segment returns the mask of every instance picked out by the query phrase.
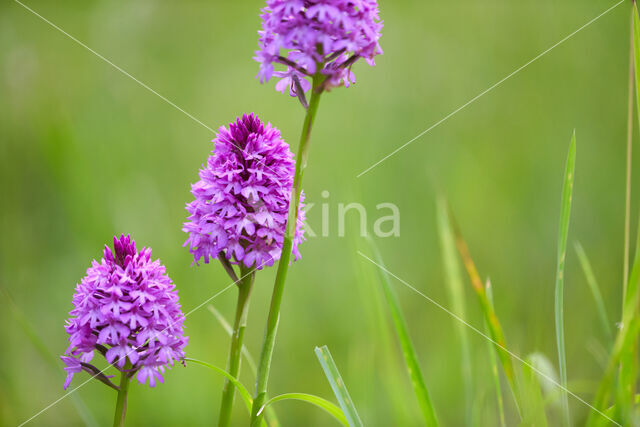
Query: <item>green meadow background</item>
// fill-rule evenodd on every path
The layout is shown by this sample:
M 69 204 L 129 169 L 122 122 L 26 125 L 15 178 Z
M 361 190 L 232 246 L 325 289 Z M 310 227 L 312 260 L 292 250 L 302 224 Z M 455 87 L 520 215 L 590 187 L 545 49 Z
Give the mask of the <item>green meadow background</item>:
M 336 401 L 312 349 L 328 344 L 365 425 L 419 425 L 422 420 L 382 298 L 378 271 L 355 252 L 372 253 L 360 234 L 357 214 L 350 212 L 344 237 L 337 234 L 338 203 L 359 202 L 367 208 L 369 234 L 378 216 L 377 203 L 395 203 L 400 210 L 400 237 L 375 239 L 390 271 L 446 307 L 453 306 L 446 285 L 436 223 L 436 198 L 441 193 L 449 199 L 482 276 L 491 278 L 496 308 L 512 351 L 522 356 L 540 351 L 557 367 L 553 311 L 557 235 L 564 164 L 573 129 L 577 135 L 577 163 L 566 270 L 565 313 L 569 388 L 590 401 L 601 374 L 606 337 L 572 244 L 583 244 L 600 283 L 613 330 L 620 315 L 621 300 L 630 1 L 623 4 L 359 179 L 359 173 L 611 6 L 616 0 L 537 0 L 379 1 L 385 25 L 376 67 L 356 64 L 357 85 L 323 95 L 312 137 L 310 160 L 304 181 L 311 227 L 320 235 L 322 202 L 329 206 L 330 236 L 307 239 L 288 277 L 270 380 L 270 393 L 308 392 Z M 151 246 L 178 287 L 185 313 L 231 283 L 219 264 L 193 266 L 181 229 L 190 187 L 212 147 L 214 134 L 11 0 L 0 6 L 0 425 L 15 426 L 65 395 L 63 365 L 57 358 L 68 346 L 64 327 L 75 285 L 114 234 L 131 233 L 139 246 Z M 253 60 L 262 1 L 62 1 L 24 0 L 25 4 L 215 130 L 244 112 L 253 112 L 278 127 L 295 152 L 304 112 L 296 100 L 274 91 L 274 80 L 263 86 L 254 78 L 259 67 Z M 456 320 L 397 281 L 395 285 L 437 414 L 444 425 L 496 425 L 497 413 L 486 340 L 469 330 L 473 393 L 466 398 Z M 174 367 L 156 389 L 133 384 L 127 417 L 129 425 L 212 425 L 216 421 L 223 378 L 200 366 Z M 98 425 L 110 425 L 116 397 L 114 392 L 94 380 L 34 419 L 30 425 L 53 426 L 84 425 L 78 409 L 84 406 Z M 229 338 L 205 306 L 187 317 L 188 356 L 224 367 Z M 261 344 L 275 268 L 258 273 L 245 344 L 257 358 Z M 286 401 L 274 406 L 283 425 L 333 425 L 327 414 L 302 402 Z M 484 321 L 466 279 L 466 321 L 482 330 Z M 236 297 L 233 288 L 210 302 L 227 317 L 232 317 Z M 517 423 L 515 408 L 502 378 L 508 423 Z M 570 397 L 574 423 L 582 424 L 587 408 Z M 244 426 L 249 418 L 237 397 L 233 423 Z M 552 403 L 547 413 L 553 425 L 560 421 L 560 410 Z M 254 380 L 245 363 L 241 380 L 252 390 Z M 89 377 L 81 373 L 72 382 L 77 387 Z M 633 204 L 632 224 L 636 224 L 637 204 Z M 632 185 L 640 189 L 636 168 Z

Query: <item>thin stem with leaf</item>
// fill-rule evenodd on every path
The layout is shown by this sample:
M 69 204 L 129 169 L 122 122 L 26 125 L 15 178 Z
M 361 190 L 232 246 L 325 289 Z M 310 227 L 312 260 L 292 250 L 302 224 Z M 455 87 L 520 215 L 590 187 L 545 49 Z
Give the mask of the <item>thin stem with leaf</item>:
M 566 389 L 567 383 L 566 352 L 565 348 L 564 329 L 564 270 L 567 248 L 568 233 L 570 217 L 574 177 L 575 173 L 576 139 L 574 131 L 570 145 L 568 157 L 567 157 L 561 203 L 560 228 L 559 226 L 557 253 L 557 265 L 555 289 L 555 319 L 560 378 L 561 385 Z M 566 426 L 570 426 L 570 418 L 568 398 L 567 393 L 563 391 L 561 398 L 561 403 L 563 411 L 563 421 Z

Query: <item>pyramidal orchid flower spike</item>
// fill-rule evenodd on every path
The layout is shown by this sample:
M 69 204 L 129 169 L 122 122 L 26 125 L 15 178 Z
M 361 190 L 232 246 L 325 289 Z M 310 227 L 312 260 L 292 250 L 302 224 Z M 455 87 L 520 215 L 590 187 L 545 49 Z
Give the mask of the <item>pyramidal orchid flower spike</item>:
M 255 114 L 240 117 L 227 128 L 222 125 L 214 142 L 214 149 L 199 174 L 200 180 L 191 186 L 194 199 L 186 208 L 190 215 L 182 230 L 189 234 L 186 243 L 196 262 L 203 258 L 205 263 L 222 253 L 233 264 L 242 264 L 246 267 L 258 269 L 271 265 L 280 258 L 283 242 L 295 165 L 289 146 L 282 138 L 279 130 L 269 123 L 263 124 Z M 301 258 L 297 247 L 304 239 L 304 213 L 303 208 L 304 194 L 300 197 L 298 221 L 294 243 L 294 259 Z
M 194 199 L 186 206 L 189 216 L 182 230 L 189 235 L 184 245 L 189 247 L 196 263 L 202 259 L 206 263 L 217 257 L 238 288 L 238 297 L 234 324 L 228 356 L 227 371 L 232 377 L 238 378 L 240 371 L 241 353 L 248 314 L 249 301 L 256 271 L 271 265 L 281 257 L 294 176 L 295 164 L 292 153 L 278 130 L 269 123 L 264 124 L 254 113 L 237 119 L 227 127 L 221 127 L 214 141 L 214 149 L 199 174 L 200 180 L 191 186 Z M 236 386 L 227 379 L 224 385 L 219 413 L 218 426 L 225 427 L 230 423 Z M 304 194 L 297 193 L 298 216 L 293 247 L 294 259 L 301 258 L 297 247 L 304 239 L 304 216 L 303 206 Z M 235 273 L 234 265 L 238 267 L 240 275 Z
M 323 82 L 323 89 L 344 85 L 346 87 L 355 82 L 355 77 L 350 67 L 361 57 L 370 65 L 375 65 L 374 57 L 383 52 L 378 42 L 383 24 L 379 17 L 377 0 L 268 0 L 261 13 L 262 29 L 259 33 L 259 48 L 254 59 L 260 63 L 258 77 L 262 83 L 266 82 L 273 76 L 281 79 L 276 85 L 276 90 L 284 93 L 287 88 L 292 96 L 296 96 L 299 87 L 306 92 L 312 87 L 308 80 L 318 72 L 326 77 Z M 274 71 L 274 64 L 284 65 L 284 71 Z M 300 86 L 294 84 L 294 77 L 299 77 Z
M 67 378 L 63 388 L 68 389 L 74 374 L 84 370 L 106 384 L 118 390 L 118 400 L 116 412 L 116 426 L 124 420 L 124 412 L 129 381 L 134 375 L 141 384 L 148 383 L 152 387 L 163 380 L 164 371 L 185 357 L 184 348 L 189 340 L 183 333 L 184 314 L 181 309 L 176 288 L 160 261 L 151 259 L 151 249 L 146 247 L 138 252 L 134 241 L 128 236 L 114 237 L 114 250 L 105 245 L 101 262 L 93 261 L 85 276 L 77 286 L 73 298 L 74 307 L 64 327 L 69 335 L 69 347 L 61 358 L 66 366 Z M 115 386 L 101 370 L 89 363 L 94 357 L 96 351 L 121 372 L 120 387 Z

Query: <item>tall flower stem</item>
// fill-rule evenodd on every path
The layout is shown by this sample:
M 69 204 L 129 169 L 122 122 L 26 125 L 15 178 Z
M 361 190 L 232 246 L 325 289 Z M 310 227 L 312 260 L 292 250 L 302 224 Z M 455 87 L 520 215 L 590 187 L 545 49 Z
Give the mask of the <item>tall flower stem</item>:
M 281 305 L 287 272 L 288 272 L 297 222 L 302 180 L 307 161 L 311 130 L 319 104 L 324 78 L 322 74 L 318 73 L 313 77 L 312 91 L 303 126 L 298 149 L 293 186 L 289 205 L 287 225 L 280 259 L 278 265 L 263 344 L 261 351 L 257 373 L 255 396 L 252 408 L 251 425 L 256 426 L 260 424 L 262 417 L 262 413 L 258 416 L 258 412 L 266 400 L 268 379 L 279 319 Z
M 126 413 L 127 400 L 128 390 L 131 379 L 129 369 L 130 371 L 131 366 L 128 361 L 121 373 L 121 377 L 117 399 L 113 425 L 115 427 L 123 427 Z
M 623 272 L 623 310 L 624 308 L 624 301 L 626 297 L 627 285 L 629 274 L 630 239 L 631 193 L 631 178 L 632 156 L 633 123 L 634 91 L 634 80 L 635 76 L 634 61 L 634 43 L 633 36 L 634 32 L 633 21 L 633 14 L 632 16 L 630 30 L 629 74 L 628 85 L 628 107 L 627 128 L 626 161 L 625 211 L 624 228 L 624 249 Z
M 248 268 L 241 264 L 240 270 L 241 276 L 238 285 L 238 297 L 234 325 L 232 334 L 227 366 L 227 372 L 232 376 L 237 379 L 240 373 L 241 357 L 244 337 L 244 333 L 246 328 L 250 296 L 255 277 L 255 271 Z M 218 426 L 225 427 L 229 425 L 231 417 L 235 392 L 235 387 L 233 383 L 226 378 L 224 386 L 221 403 Z

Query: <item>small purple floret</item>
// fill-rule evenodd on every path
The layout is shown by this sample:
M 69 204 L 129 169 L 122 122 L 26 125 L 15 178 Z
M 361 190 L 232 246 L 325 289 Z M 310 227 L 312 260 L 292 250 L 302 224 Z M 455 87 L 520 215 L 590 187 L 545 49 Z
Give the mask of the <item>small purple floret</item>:
M 94 260 L 86 275 L 77 286 L 73 299 L 74 308 L 70 313 L 65 328 L 69 336 L 69 346 L 62 359 L 66 366 L 67 378 L 63 387 L 68 387 L 74 374 L 82 370 L 81 362 L 87 364 L 93 357 L 96 350 L 104 355 L 108 363 L 113 364 L 120 369 L 124 369 L 128 358 L 130 365 L 126 368 L 138 374 L 138 380 L 143 384 L 149 378 L 149 385 L 153 387 L 165 368 L 184 358 L 184 349 L 189 339 L 183 335 L 184 315 L 181 310 L 175 285 L 167 275 L 165 267 L 157 260 L 151 261 L 151 248 L 136 249 L 135 243 L 128 235 L 114 238 L 114 251 L 106 245 L 100 263 Z
M 221 253 L 234 263 L 242 262 L 245 266 L 260 269 L 265 265 L 270 266 L 280 258 L 284 237 L 295 167 L 295 162 L 287 144 L 281 137 L 280 131 L 269 123 L 263 124 L 257 116 L 250 114 L 238 119 L 227 128 L 223 126 L 214 140 L 215 146 L 204 167 L 199 172 L 200 180 L 192 185 L 191 191 L 195 199 L 185 206 L 190 215 L 182 228 L 189 235 L 185 243 L 193 255 L 196 264 L 202 257 L 207 264 L 210 258 L 215 258 Z M 298 245 L 303 239 L 305 217 L 303 207 L 304 195 L 301 194 L 297 224 L 293 246 L 294 259 L 300 259 Z
M 275 88 L 284 93 L 284 87 L 289 84 L 291 95 L 295 96 L 295 87 L 291 83 L 291 75 L 297 75 L 301 82 L 319 71 L 327 76 L 326 88 L 343 85 L 348 86 L 356 81 L 350 66 L 360 58 L 364 58 L 369 65 L 375 65 L 373 57 L 383 53 L 378 41 L 383 24 L 379 17 L 377 0 L 267 0 L 261 15 L 262 29 L 259 33 L 259 48 L 254 59 L 260 63 L 258 77 L 263 84 L 273 76 L 282 78 Z M 281 72 L 274 71 L 274 63 L 286 66 L 286 71 Z M 307 83 L 301 87 L 306 91 L 311 86 Z
M 67 376 L 64 385 L 65 391 L 69 386 L 72 380 L 74 374 L 79 373 L 82 371 L 81 361 L 73 357 L 65 356 L 61 356 L 62 361 L 65 363 L 65 371 L 67 372 Z

